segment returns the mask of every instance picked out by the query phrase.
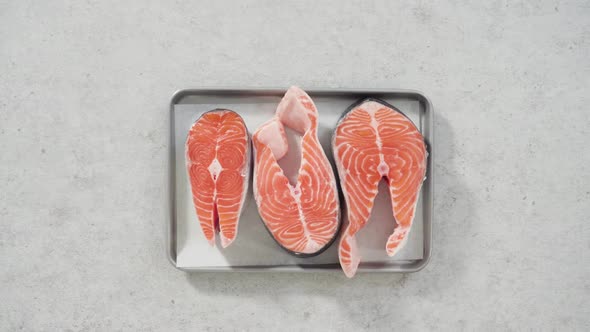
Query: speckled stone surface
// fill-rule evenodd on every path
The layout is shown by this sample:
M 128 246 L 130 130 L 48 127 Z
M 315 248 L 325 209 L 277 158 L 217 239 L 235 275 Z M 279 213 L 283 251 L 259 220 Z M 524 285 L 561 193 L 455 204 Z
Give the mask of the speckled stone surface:
M 590 3 L 586 1 L 455 1 L 416 4 L 412 1 L 331 1 L 298 1 L 290 5 L 281 1 L 208 2 L 120 1 L 0 1 L 0 330 L 148 331 L 221 330 L 417 330 L 590 330 L 590 111 Z M 287 86 L 291 84 L 309 87 L 415 88 L 430 96 L 435 106 L 435 219 L 432 262 L 417 274 L 362 274 L 349 281 L 342 274 L 182 273 L 171 267 L 164 254 L 166 210 L 168 115 L 167 103 L 174 89 L 207 86 Z

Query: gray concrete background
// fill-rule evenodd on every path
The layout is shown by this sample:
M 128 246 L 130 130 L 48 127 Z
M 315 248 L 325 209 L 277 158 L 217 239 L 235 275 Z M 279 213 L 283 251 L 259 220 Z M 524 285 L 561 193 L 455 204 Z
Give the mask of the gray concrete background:
M 0 1 L 0 330 L 214 330 L 411 330 L 590 330 L 590 155 L 588 147 L 590 116 L 590 1 L 456 1 L 429 3 L 383 1 L 281 2 L 277 1 L 211 2 L 179 1 Z M 205 86 L 286 86 L 292 84 L 310 87 L 416 88 L 431 96 L 436 112 L 436 192 L 433 260 L 425 270 L 411 275 L 371 274 L 348 280 L 341 274 L 184 274 L 170 267 L 164 253 L 168 120 L 167 102 L 174 89 Z

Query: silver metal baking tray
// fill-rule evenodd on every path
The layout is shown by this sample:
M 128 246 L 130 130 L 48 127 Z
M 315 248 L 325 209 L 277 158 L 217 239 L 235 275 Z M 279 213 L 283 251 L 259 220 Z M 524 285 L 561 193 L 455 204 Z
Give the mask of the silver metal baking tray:
M 234 110 L 243 117 L 251 134 L 261 122 L 271 117 L 286 89 L 250 88 L 246 89 L 205 88 L 180 90 L 175 93 L 170 102 L 169 217 L 167 224 L 167 253 L 170 261 L 177 269 L 187 271 L 341 271 L 337 256 L 338 240 L 325 252 L 315 257 L 299 258 L 288 254 L 272 240 L 259 217 L 253 197 L 251 182 L 244 210 L 240 219 L 237 240 L 230 246 L 222 250 L 218 244 L 215 248 L 210 247 L 201 233 L 192 205 L 184 161 L 184 141 L 191 125 L 202 113 L 215 108 L 226 108 Z M 393 258 L 385 256 L 385 241 L 395 225 L 386 188 L 382 182 L 370 221 L 359 234 L 359 245 L 362 257 L 358 272 L 416 272 L 425 267 L 431 255 L 431 239 L 433 212 L 433 112 L 432 105 L 428 98 L 418 91 L 390 89 L 307 89 L 308 93 L 314 101 L 319 111 L 320 123 L 319 136 L 326 153 L 333 164 L 330 142 L 337 121 L 351 104 L 363 98 L 374 97 L 385 101 L 399 109 L 414 122 L 425 138 L 429 153 L 426 177 L 419 200 L 413 228 L 405 248 Z

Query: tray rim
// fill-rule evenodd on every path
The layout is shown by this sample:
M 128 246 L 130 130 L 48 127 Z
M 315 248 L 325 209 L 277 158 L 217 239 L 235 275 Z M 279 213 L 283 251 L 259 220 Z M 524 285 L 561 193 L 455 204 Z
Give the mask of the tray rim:
M 174 92 L 169 103 L 169 118 L 170 122 L 168 168 L 168 201 L 169 219 L 166 225 L 166 252 L 168 260 L 174 268 L 186 272 L 293 272 L 330 272 L 341 271 L 340 264 L 315 264 L 237 266 L 194 268 L 178 267 L 176 263 L 176 190 L 174 112 L 174 107 L 183 99 L 190 96 L 222 94 L 223 95 L 275 95 L 280 97 L 287 91 L 287 87 L 283 88 L 248 87 L 204 87 L 181 89 Z M 433 168 L 434 152 L 434 111 L 432 103 L 428 97 L 420 91 L 412 89 L 350 88 L 301 88 L 311 95 L 366 95 L 370 94 L 395 95 L 399 98 L 410 98 L 415 99 L 422 103 L 424 108 L 424 120 L 429 132 L 425 138 L 428 147 L 427 170 L 427 178 L 421 190 L 430 192 L 426 199 L 428 217 L 424 219 L 423 230 L 424 234 L 423 241 L 424 255 L 422 259 L 409 261 L 414 263 L 407 266 L 403 265 L 390 266 L 383 264 L 369 263 L 359 267 L 358 272 L 369 272 L 410 273 L 417 272 L 425 268 L 431 260 L 432 252 L 432 227 L 434 200 L 434 172 Z

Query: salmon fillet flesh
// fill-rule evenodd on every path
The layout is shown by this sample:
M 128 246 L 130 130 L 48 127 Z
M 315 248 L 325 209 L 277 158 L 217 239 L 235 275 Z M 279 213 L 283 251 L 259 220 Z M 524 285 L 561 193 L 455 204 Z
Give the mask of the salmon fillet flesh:
M 334 241 L 340 226 L 340 219 L 338 193 L 334 173 L 319 141 L 318 134 L 318 112 L 311 98 L 302 90 L 292 86 L 286 93 L 278 106 L 274 117 L 265 123 L 252 136 L 255 157 L 254 172 L 254 193 L 260 215 L 267 229 L 278 244 L 292 254 L 302 257 L 314 256 L 322 252 Z M 285 127 L 290 128 L 301 135 L 301 162 L 295 183 L 291 183 L 278 163 L 288 152 L 289 148 Z
M 210 245 L 215 246 L 215 233 L 219 231 L 221 245 L 224 249 L 236 239 L 239 219 L 245 200 L 248 186 L 250 166 L 250 143 L 247 129 L 243 120 L 237 113 L 226 109 L 217 109 L 203 114 L 191 127 L 186 142 L 186 165 L 192 193 L 194 206 L 203 233 Z
M 389 256 L 393 256 L 403 247 L 411 228 L 421 187 L 425 177 L 427 157 L 426 145 L 423 137 L 411 120 L 387 103 L 376 99 L 366 99 L 352 106 L 339 122 L 335 131 L 332 144 L 340 181 L 347 208 L 348 223 L 342 233 L 339 248 L 339 259 L 345 275 L 351 278 L 356 273 L 360 260 L 355 234 L 366 224 L 372 210 L 379 182 L 384 178 L 388 184 L 394 218 L 397 224 L 392 235 L 389 236 L 385 249 Z

